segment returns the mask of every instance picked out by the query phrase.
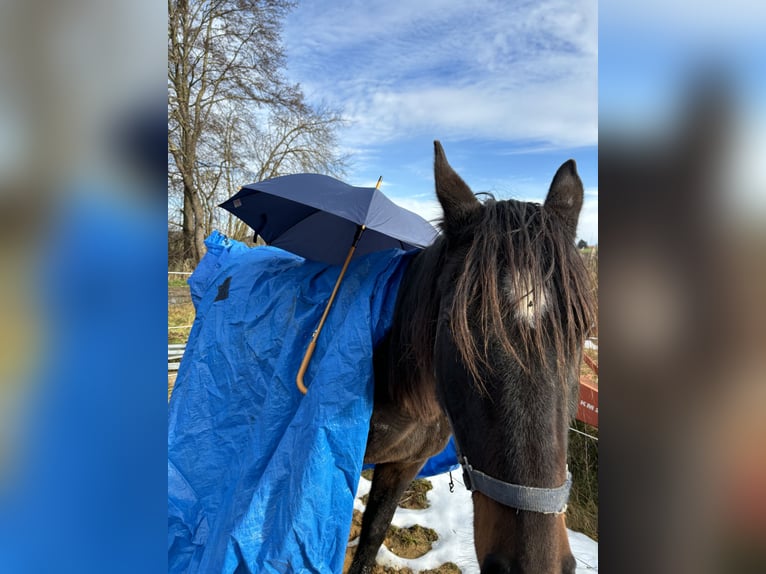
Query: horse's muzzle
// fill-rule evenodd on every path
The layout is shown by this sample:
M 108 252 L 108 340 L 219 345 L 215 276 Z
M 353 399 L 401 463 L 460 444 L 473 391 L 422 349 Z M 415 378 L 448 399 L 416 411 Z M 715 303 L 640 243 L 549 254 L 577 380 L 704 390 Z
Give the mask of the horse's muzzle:
M 576 570 L 576 562 L 572 554 L 568 554 L 562 560 L 560 570 L 546 570 L 535 567 L 527 568 L 523 568 L 518 562 L 500 554 L 493 553 L 486 556 L 481 567 L 481 574 L 575 574 Z

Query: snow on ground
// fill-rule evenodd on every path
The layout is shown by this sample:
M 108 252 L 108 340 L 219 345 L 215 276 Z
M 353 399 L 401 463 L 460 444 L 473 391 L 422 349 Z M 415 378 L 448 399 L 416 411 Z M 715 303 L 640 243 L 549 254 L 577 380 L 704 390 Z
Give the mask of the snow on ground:
M 415 572 L 436 567 L 446 562 L 453 562 L 460 568 L 463 574 L 479 574 L 479 566 L 476 559 L 473 543 L 473 510 L 470 492 L 463 486 L 461 470 L 452 473 L 455 486 L 453 494 L 449 492 L 449 472 L 429 478 L 434 487 L 427 494 L 430 507 L 424 510 L 412 510 L 397 508 L 392 523 L 400 527 L 407 527 L 417 524 L 431 528 L 438 533 L 439 539 L 434 543 L 431 551 L 416 559 L 404 559 L 393 554 L 383 544 L 376 558 L 380 564 L 400 568 L 407 566 Z M 569 536 L 571 549 L 577 561 L 577 574 L 588 574 L 598 571 L 598 544 L 587 536 L 569 530 Z M 364 512 L 364 506 L 358 498 L 369 492 L 371 482 L 361 477 L 354 508 Z

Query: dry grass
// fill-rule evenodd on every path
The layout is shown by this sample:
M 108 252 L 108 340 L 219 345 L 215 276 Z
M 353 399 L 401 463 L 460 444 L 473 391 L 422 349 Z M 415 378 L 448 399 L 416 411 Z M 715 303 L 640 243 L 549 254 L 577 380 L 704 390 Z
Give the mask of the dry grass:
M 586 268 L 589 272 L 595 293 L 595 309 L 597 320 L 590 334 L 592 337 L 598 337 L 598 246 L 589 247 L 581 251 Z
M 169 275 L 168 284 L 168 344 L 185 344 L 188 339 L 195 316 L 195 309 L 190 299 L 189 288 L 184 279 L 178 279 Z M 168 371 L 168 399 L 169 401 L 176 378 L 177 373 Z
M 462 572 L 456 564 L 449 562 L 437 567 L 437 568 L 419 571 L 418 573 L 413 572 L 410 568 L 404 567 L 400 569 L 377 564 L 373 566 L 371 574 L 459 574 Z
M 569 468 L 573 477 L 573 483 L 566 518 L 567 526 L 573 530 L 583 533 L 597 541 L 598 535 L 598 443 L 592 439 L 570 430 L 569 439 Z M 572 427 L 597 438 L 599 430 L 579 421 L 574 421 Z
M 438 539 L 437 533 L 431 529 L 416 525 L 409 528 L 398 528 L 394 526 L 390 527 L 384 543 L 394 553 L 400 556 L 415 558 L 425 554 L 432 548 L 432 543 Z M 447 562 L 434 569 L 424 570 L 420 574 L 460 574 L 460 569 L 453 563 Z M 412 570 L 406 567 L 399 569 L 376 564 L 372 569 L 372 574 L 414 574 Z M 349 538 L 349 542 L 357 538 L 361 531 L 362 513 L 355 509 L 353 513 L 352 523 Z M 356 546 L 349 546 L 346 551 L 343 572 L 347 572 L 353 558 Z
M 177 304 L 168 306 L 168 343 L 186 343 L 195 317 L 195 310 L 192 302 Z M 186 327 L 182 329 L 170 329 L 170 327 Z
M 413 481 L 403 494 L 399 502 L 400 507 L 408 509 L 425 509 L 430 506 L 427 499 L 427 492 L 433 489 L 433 485 L 429 480 L 420 478 Z
M 427 496 L 427 492 L 433 489 L 432 483 L 428 479 L 419 478 L 412 481 L 402 495 L 397 506 L 407 509 L 414 509 L 421 510 L 429 507 Z M 368 480 L 372 480 L 373 473 L 374 469 L 368 469 L 362 472 L 362 476 Z M 359 498 L 363 504 L 367 505 L 369 494 L 366 494 Z
M 573 476 L 573 484 L 566 518 L 568 527 L 576 531 L 581 532 L 598 541 L 598 442 L 571 430 L 569 436 L 569 451 L 568 464 Z M 596 295 L 598 294 L 598 245 L 581 250 L 587 268 L 591 275 Z M 581 379 L 596 387 L 599 383 L 598 374 L 583 362 L 580 373 Z M 598 437 L 598 429 L 579 421 L 574 421 L 572 427 L 591 436 Z M 585 353 L 598 365 L 598 349 L 586 349 Z M 593 337 L 598 337 L 598 322 L 590 333 Z
M 389 550 L 398 556 L 405 558 L 419 558 L 431 550 L 432 545 L 438 538 L 438 534 L 432 529 L 417 524 L 406 528 L 400 528 L 393 525 L 390 526 L 386 537 L 383 542 Z
M 430 569 L 421 571 L 420 574 L 461 574 L 461 571 L 457 565 L 451 562 L 448 562 L 434 569 Z
M 361 526 L 363 514 L 360 510 L 354 509 L 353 511 L 351 527 L 349 534 L 348 541 L 350 542 L 359 537 L 361 530 Z

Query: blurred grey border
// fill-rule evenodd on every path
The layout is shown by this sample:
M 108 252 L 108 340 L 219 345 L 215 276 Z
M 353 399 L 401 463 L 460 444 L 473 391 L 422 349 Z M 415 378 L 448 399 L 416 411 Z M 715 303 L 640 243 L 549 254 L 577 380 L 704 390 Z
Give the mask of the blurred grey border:
M 766 3 L 749 0 L 710 2 L 627 1 L 600 4 L 600 330 L 601 387 L 600 478 L 600 562 L 605 572 L 765 572 L 766 454 L 766 364 L 766 252 L 764 108 L 763 32 Z M 8 431 L 27 370 L 33 370 L 44 350 L 45 319 L 39 316 L 32 267 L 56 241 L 57 219 L 74 194 L 92 193 L 113 202 L 116 214 L 126 205 L 155 212 L 162 187 L 157 122 L 166 104 L 166 16 L 163 5 L 151 2 L 33 1 L 0 4 L 0 239 L 2 342 L 0 401 L 0 457 L 20 448 Z
M 166 487 L 165 447 L 166 395 L 159 370 L 164 363 L 165 307 L 166 119 L 166 77 L 167 15 L 165 5 L 147 0 L 106 2 L 91 0 L 6 0 L 0 4 L 0 318 L 0 572 L 165 572 Z
M 766 20 L 766 4 L 757 2 L 648 2 L 601 3 L 599 55 L 600 315 L 601 422 L 600 431 L 600 564 L 606 572 L 699 573 L 766 572 L 766 376 L 766 176 L 766 75 L 763 24 Z

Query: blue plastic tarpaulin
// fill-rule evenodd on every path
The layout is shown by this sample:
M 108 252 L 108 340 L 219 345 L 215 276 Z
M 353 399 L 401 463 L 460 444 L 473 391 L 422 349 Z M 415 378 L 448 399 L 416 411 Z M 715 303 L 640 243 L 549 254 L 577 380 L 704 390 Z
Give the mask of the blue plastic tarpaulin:
M 251 248 L 215 232 L 206 241 L 208 251 L 189 281 L 197 313 L 169 406 L 168 449 L 169 573 L 341 572 L 372 409 L 372 350 L 390 326 L 398 287 L 411 255 L 398 250 L 376 253 L 352 261 L 327 320 L 305 378 L 310 391 L 304 397 L 295 386 L 295 377 L 305 349 L 336 280 L 339 268 L 309 261 L 272 247 Z M 456 461 L 447 452 L 435 470 L 441 473 Z

